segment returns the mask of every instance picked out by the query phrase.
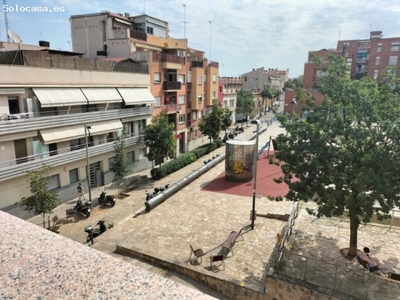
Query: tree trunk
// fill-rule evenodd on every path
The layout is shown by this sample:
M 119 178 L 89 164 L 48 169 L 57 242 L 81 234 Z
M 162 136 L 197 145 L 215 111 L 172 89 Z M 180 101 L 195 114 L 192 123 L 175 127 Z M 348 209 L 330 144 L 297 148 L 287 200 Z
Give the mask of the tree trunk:
M 43 221 L 43 228 L 46 228 L 45 223 L 45 213 L 42 213 Z
M 354 213 L 352 209 L 349 210 L 350 216 L 350 245 L 348 255 L 353 257 L 357 255 L 357 242 L 358 234 L 359 220 L 355 212 Z

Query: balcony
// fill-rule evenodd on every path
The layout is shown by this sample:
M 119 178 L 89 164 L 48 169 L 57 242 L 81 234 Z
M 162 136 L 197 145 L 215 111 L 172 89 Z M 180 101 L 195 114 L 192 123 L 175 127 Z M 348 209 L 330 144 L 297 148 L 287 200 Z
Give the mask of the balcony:
M 55 167 L 64 165 L 64 164 L 86 159 L 86 149 L 85 145 L 79 145 L 82 147 L 61 149 L 57 150 L 58 155 L 50 155 L 53 153 L 43 153 L 41 154 L 18 159 L 19 160 L 23 159 L 27 161 L 26 163 L 17 162 L 17 160 L 1 162 L 0 165 L 0 181 L 6 180 L 18 177 L 26 174 L 26 172 L 30 170 L 39 169 L 44 164 L 50 167 Z M 114 141 L 108 141 L 110 140 L 88 147 L 89 157 L 92 157 L 106 153 L 113 152 L 114 150 Z M 127 147 L 134 145 L 143 141 L 143 135 L 136 135 L 134 136 L 130 136 L 124 139 L 124 146 Z
M 134 108 L 114 110 L 98 111 L 83 113 L 81 112 L 73 113 L 73 111 L 69 111 L 69 114 L 59 115 L 43 116 L 28 118 L 21 118 L 13 119 L 11 114 L 11 120 L 0 121 L 0 141 L 2 136 L 36 130 L 52 128 L 56 126 L 58 127 L 63 126 L 69 126 L 82 124 L 99 122 L 107 120 L 120 119 L 129 117 L 144 116 L 152 115 L 152 107 L 137 107 Z
M 192 61 L 191 63 L 191 67 L 194 68 L 203 68 L 203 62 L 201 61 Z
M 147 41 L 147 34 L 143 32 L 141 32 L 134 30 L 130 30 L 130 38 L 135 39 L 146 41 Z
M 158 61 L 163 62 L 163 68 L 166 69 L 181 69 L 181 68 L 185 63 L 185 59 L 186 58 L 167 53 L 153 52 L 153 61 Z
M 189 91 L 192 89 L 192 82 L 187 82 L 186 88 L 188 92 Z
M 163 90 L 166 91 L 177 91 L 181 90 L 181 82 L 175 82 L 169 81 L 171 82 L 165 81 L 163 83 Z
M 357 64 L 366 64 L 367 63 L 367 59 L 365 58 L 357 58 Z
M 181 110 L 181 106 L 182 106 L 181 104 L 171 103 L 167 103 L 169 104 L 164 104 L 164 110 L 168 113 L 176 113 L 176 112 Z

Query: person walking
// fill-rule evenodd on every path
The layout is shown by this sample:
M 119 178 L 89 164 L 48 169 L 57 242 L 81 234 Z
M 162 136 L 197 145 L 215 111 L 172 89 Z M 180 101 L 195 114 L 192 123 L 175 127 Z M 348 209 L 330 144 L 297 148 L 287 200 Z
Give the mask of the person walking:
M 84 194 L 84 190 L 82 185 L 81 184 L 80 182 L 77 187 L 78 193 L 80 198 L 82 197 L 83 200 L 85 200 Z

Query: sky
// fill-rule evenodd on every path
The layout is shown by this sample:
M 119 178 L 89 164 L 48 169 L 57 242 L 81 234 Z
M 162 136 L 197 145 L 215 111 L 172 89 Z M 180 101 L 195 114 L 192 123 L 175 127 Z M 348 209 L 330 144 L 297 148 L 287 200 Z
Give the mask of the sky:
M 0 14 L 0 40 L 6 41 L 4 10 L 8 13 L 9 28 L 20 36 L 22 43 L 38 45 L 39 40 L 49 41 L 52 49 L 71 50 L 71 35 L 69 19 L 71 15 L 95 13 L 105 10 L 117 13 L 129 12 L 133 16 L 145 14 L 169 22 L 171 38 L 188 38 L 189 47 L 204 51 L 207 59 L 220 63 L 220 76 L 231 76 L 236 77 L 261 67 L 288 70 L 291 78 L 302 75 L 309 51 L 336 48 L 337 40 L 361 39 L 368 38 L 370 31 L 382 30 L 384 37 L 400 37 L 400 0 L 266 0 L 115 0 L 111 1 L 99 0 L 86 1 L 72 0 L 7 0 L 7 7 L 2 6 L 3 13 Z M 32 7 L 40 7 L 48 12 L 33 12 Z

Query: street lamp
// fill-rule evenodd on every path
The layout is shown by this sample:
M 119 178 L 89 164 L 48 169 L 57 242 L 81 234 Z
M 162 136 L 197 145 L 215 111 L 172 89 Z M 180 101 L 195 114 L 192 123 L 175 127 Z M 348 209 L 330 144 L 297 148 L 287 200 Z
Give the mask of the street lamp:
M 90 135 L 90 131 L 89 130 L 93 127 L 90 125 L 84 125 L 85 130 L 85 134 L 86 152 L 86 178 L 88 186 L 89 201 L 91 202 L 91 194 L 90 175 L 89 168 L 90 166 L 89 158 L 88 145 L 88 131 Z
M 250 122 L 252 123 L 250 124 L 256 124 L 257 126 L 256 137 L 256 141 L 255 152 L 253 160 L 253 195 L 252 202 L 251 221 L 251 228 L 253 231 L 254 227 L 254 225 L 256 214 L 255 207 L 256 189 L 257 175 L 257 171 L 258 151 L 259 131 L 260 124 L 259 120 L 254 120 Z
M 297 99 L 296 98 L 292 98 L 294 99 L 290 102 L 293 104 L 293 108 L 292 115 L 293 117 L 293 115 L 296 111 L 297 103 Z

